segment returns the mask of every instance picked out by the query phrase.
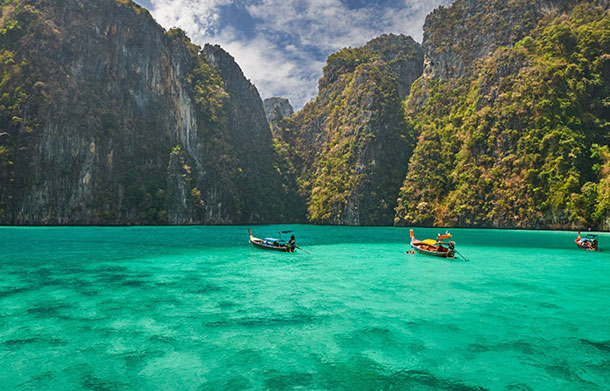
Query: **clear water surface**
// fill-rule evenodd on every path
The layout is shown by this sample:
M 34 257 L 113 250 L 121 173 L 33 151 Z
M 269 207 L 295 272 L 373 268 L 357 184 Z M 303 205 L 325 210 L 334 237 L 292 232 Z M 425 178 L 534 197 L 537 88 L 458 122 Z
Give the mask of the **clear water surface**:
M 294 229 L 298 244 L 311 253 L 286 254 L 254 249 L 247 241 L 247 227 L 0 228 L 0 390 L 423 390 L 610 390 L 610 234 L 600 235 L 600 246 L 609 252 L 591 253 L 576 249 L 573 233 L 453 229 L 458 248 L 471 262 L 442 260 L 421 255 L 408 255 L 408 229 L 304 226 L 253 226 L 255 236 L 272 236 L 282 229 Z M 415 229 L 417 238 L 431 237 L 439 230 Z

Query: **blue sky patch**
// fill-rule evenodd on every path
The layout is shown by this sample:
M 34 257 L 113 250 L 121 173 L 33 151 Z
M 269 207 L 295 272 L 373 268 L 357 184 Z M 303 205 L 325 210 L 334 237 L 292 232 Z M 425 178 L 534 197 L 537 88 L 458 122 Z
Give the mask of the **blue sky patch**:
M 451 4 L 452 0 L 223 0 L 136 0 L 137 3 L 148 9 L 156 20 L 165 28 L 180 27 L 187 33 L 194 43 L 201 45 L 208 43 L 219 44 L 234 57 L 248 78 L 255 84 L 263 98 L 274 96 L 287 97 L 297 110 L 317 94 L 317 83 L 328 55 L 342 48 L 359 46 L 384 33 L 390 33 L 410 35 L 416 40 L 421 42 L 423 25 L 426 15 L 439 6 Z

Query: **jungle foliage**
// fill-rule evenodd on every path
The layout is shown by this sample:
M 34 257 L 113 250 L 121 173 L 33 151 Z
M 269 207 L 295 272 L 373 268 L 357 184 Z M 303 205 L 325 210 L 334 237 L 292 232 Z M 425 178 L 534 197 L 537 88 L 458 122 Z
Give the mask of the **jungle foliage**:
M 512 47 L 500 47 L 489 57 L 475 63 L 473 71 L 464 78 L 431 81 L 419 80 L 414 87 L 407 110 L 407 122 L 416 129 L 418 139 L 400 195 L 395 223 L 399 225 L 414 224 L 424 225 L 535 228 L 602 227 L 608 214 L 608 146 L 610 138 L 610 16 L 607 10 L 584 3 L 565 13 L 541 21 L 535 30 Z
M 307 199 L 308 220 L 314 223 L 384 225 L 391 224 L 396 204 L 396 197 L 412 146 L 412 136 L 404 119 L 403 107 L 398 90 L 397 73 L 394 67 L 398 61 L 413 63 L 416 69 L 424 62 L 421 47 L 410 38 L 404 36 L 384 35 L 359 48 L 346 48 L 329 56 L 322 78 L 319 83 L 320 92 L 316 100 L 307 104 L 294 118 L 292 133 L 283 136 L 287 142 L 297 174 L 297 181 L 300 194 Z
M 240 100 L 240 91 L 228 91 L 226 78 L 245 79 L 241 71 L 221 73 L 199 46 L 193 44 L 184 32 L 177 28 L 166 31 L 154 21 L 147 11 L 130 0 L 2 0 L 0 23 L 0 224 L 126 224 L 274 222 L 286 207 L 280 175 L 276 174 L 272 163 L 279 160 L 272 148 L 271 135 L 263 115 L 245 124 L 234 119 L 244 112 L 262 110 L 259 97 Z M 247 146 L 236 134 L 245 136 L 260 152 L 246 162 L 242 152 Z M 261 130 L 255 137 L 250 134 L 251 126 Z M 257 175 L 248 175 L 251 167 L 256 167 Z M 259 206 L 272 203 L 268 209 Z

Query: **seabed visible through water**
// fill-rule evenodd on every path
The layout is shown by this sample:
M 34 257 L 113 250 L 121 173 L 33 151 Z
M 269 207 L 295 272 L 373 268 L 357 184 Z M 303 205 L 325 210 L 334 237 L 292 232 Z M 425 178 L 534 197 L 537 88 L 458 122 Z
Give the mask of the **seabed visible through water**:
M 303 226 L 252 226 L 255 237 L 276 236 L 279 230 L 294 230 L 299 245 L 312 254 L 259 251 L 248 244 L 247 227 L 142 227 L 0 228 L 0 390 L 379 390 L 609 390 L 610 382 L 610 234 L 599 235 L 600 253 L 581 251 L 573 243 L 577 233 L 452 229 L 458 250 L 471 260 L 447 260 L 409 254 L 409 229 L 403 228 Z M 439 229 L 415 229 L 417 238 L 434 237 Z

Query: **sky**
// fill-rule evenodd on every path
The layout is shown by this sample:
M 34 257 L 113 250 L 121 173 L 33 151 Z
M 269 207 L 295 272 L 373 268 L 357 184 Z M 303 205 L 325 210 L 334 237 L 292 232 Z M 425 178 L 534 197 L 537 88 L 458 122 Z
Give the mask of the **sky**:
M 421 43 L 425 16 L 438 6 L 451 4 L 451 0 L 134 0 L 139 4 L 148 9 L 159 24 L 166 28 L 179 27 L 184 30 L 194 43 L 202 46 L 206 43 L 218 44 L 235 58 L 246 76 L 257 88 L 263 99 L 274 96 L 286 97 L 297 110 L 317 95 L 317 83 L 329 54 L 346 47 L 357 47 L 384 33 L 408 34 Z

